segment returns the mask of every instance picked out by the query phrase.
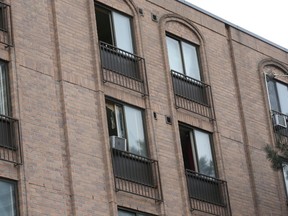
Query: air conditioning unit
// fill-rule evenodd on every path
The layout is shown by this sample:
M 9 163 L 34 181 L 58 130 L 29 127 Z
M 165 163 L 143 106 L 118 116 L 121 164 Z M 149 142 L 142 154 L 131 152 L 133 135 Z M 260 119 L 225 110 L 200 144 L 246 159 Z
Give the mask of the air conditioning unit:
M 122 151 L 126 151 L 127 149 L 127 143 L 125 138 L 123 138 L 116 136 L 110 136 L 110 143 L 111 147 Z
M 285 115 L 275 114 L 274 115 L 274 126 L 280 128 L 287 128 L 287 117 Z

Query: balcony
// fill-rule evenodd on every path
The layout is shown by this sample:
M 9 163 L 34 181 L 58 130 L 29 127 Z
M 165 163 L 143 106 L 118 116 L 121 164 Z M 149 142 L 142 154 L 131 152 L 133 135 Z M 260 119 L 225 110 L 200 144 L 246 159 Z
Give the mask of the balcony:
M 145 60 L 142 58 L 133 54 L 120 49 L 104 42 L 100 42 L 100 51 L 102 68 L 103 82 L 109 82 L 126 88 L 140 93 L 143 95 L 148 95 L 148 89 L 146 80 L 146 75 Z
M 16 165 L 22 164 L 22 156 L 20 142 L 19 129 L 19 125 L 18 120 L 15 119 L 4 115 L 0 115 L 0 160 L 13 163 Z
M 288 145 L 288 116 L 282 113 L 276 111 L 272 111 L 272 119 L 274 131 L 276 139 L 276 141 L 282 143 L 287 143 Z
M 176 108 L 182 108 L 189 111 L 193 112 L 210 119 L 214 119 L 212 102 L 211 95 L 211 90 L 210 86 L 200 81 L 172 70 L 171 71 L 175 100 Z
M 221 180 L 208 176 L 190 170 L 186 170 L 186 175 L 189 195 L 191 208 L 193 210 L 204 212 L 214 215 L 225 216 L 230 216 L 231 214 L 230 204 L 228 190 L 226 181 Z
M 162 193 L 160 181 L 158 162 L 154 160 L 144 157 L 128 152 L 113 148 L 111 149 L 112 155 L 112 161 L 113 165 L 114 177 L 116 191 L 122 191 L 133 194 L 152 199 L 158 201 L 162 201 Z
M 6 4 L 1 1 L 0 2 L 0 43 L 5 45 L 5 47 L 8 47 L 13 46 L 12 39 L 11 34 L 12 36 L 11 30 L 12 32 L 11 23 L 11 10 L 10 5 Z

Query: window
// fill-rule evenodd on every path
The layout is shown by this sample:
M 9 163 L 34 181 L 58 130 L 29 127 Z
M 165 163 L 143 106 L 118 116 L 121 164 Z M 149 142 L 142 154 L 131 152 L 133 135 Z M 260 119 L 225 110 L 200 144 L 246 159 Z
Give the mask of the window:
M 146 213 L 142 213 L 134 211 L 128 211 L 120 209 L 118 211 L 118 216 L 152 216 L 147 214 Z
M 0 179 L 0 208 L 1 216 L 16 216 L 18 215 L 16 207 L 16 193 L 17 195 L 16 186 L 16 182 L 11 181 L 2 179 Z
M 287 197 L 288 195 L 288 163 L 283 163 L 283 173 L 285 185 L 286 193 Z
M 267 82 L 269 94 L 270 103 L 271 107 L 272 110 L 283 114 L 286 115 L 288 115 L 288 102 L 287 104 L 288 98 L 288 85 L 281 82 L 279 82 L 275 80 L 269 80 L 268 78 Z
M 193 78 L 197 80 L 201 80 L 197 50 L 196 46 L 181 40 L 178 40 L 169 36 L 166 36 L 166 40 L 167 44 L 168 54 L 170 69 L 177 72 L 185 75 L 189 77 Z
M 7 70 L 7 65 L 5 62 L 1 61 L 0 62 L 0 115 L 4 115 L 9 116 L 10 112 L 9 95 L 9 82 Z
M 7 17 L 6 12 L 7 6 L 1 2 L 0 3 L 0 31 L 6 31 L 7 29 L 7 20 L 6 15 Z
M 122 104 L 109 101 L 106 101 L 106 108 L 108 127 L 109 135 L 110 137 L 114 136 L 126 139 L 127 141 L 127 148 L 126 150 L 132 153 L 143 156 L 147 157 L 147 152 L 145 136 L 144 127 L 143 117 L 143 113 L 141 110 L 128 105 L 124 105 Z
M 106 43 L 114 46 L 118 48 L 126 51 L 130 53 L 133 53 L 134 49 L 133 47 L 133 43 L 130 18 L 122 14 L 96 5 L 96 14 L 97 28 L 98 36 L 99 40 Z
M 180 128 L 180 135 L 182 150 L 185 169 L 191 170 L 208 176 L 215 177 L 215 172 L 214 161 L 212 151 L 210 134 L 200 130 L 196 129 L 192 129 L 181 125 Z
M 12 141 L 13 137 L 12 132 L 13 134 L 13 128 L 11 120 L 9 117 L 10 115 L 10 101 L 9 86 L 9 82 L 7 66 L 6 62 L 0 61 L 0 146 L 5 147 L 11 148 L 13 147 L 13 143 Z

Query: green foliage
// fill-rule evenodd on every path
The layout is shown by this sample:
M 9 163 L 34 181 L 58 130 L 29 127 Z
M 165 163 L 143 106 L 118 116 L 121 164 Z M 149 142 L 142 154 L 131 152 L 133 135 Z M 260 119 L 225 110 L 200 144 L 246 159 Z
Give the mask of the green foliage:
M 282 166 L 283 162 L 288 160 L 288 143 L 286 139 L 280 139 L 278 138 L 276 142 L 275 148 L 270 145 L 266 145 L 264 149 L 265 149 L 267 155 L 266 155 L 268 160 L 271 161 L 272 167 L 275 171 L 276 170 L 282 169 Z

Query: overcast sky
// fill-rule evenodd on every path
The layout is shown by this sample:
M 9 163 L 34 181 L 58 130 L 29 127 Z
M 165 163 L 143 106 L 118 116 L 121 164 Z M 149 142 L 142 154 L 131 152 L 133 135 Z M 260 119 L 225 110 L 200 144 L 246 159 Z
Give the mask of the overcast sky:
M 230 22 L 266 39 L 283 47 L 288 49 L 288 0 L 276 0 L 272 1 L 266 0 L 199 0 L 185 0 L 205 10 Z

